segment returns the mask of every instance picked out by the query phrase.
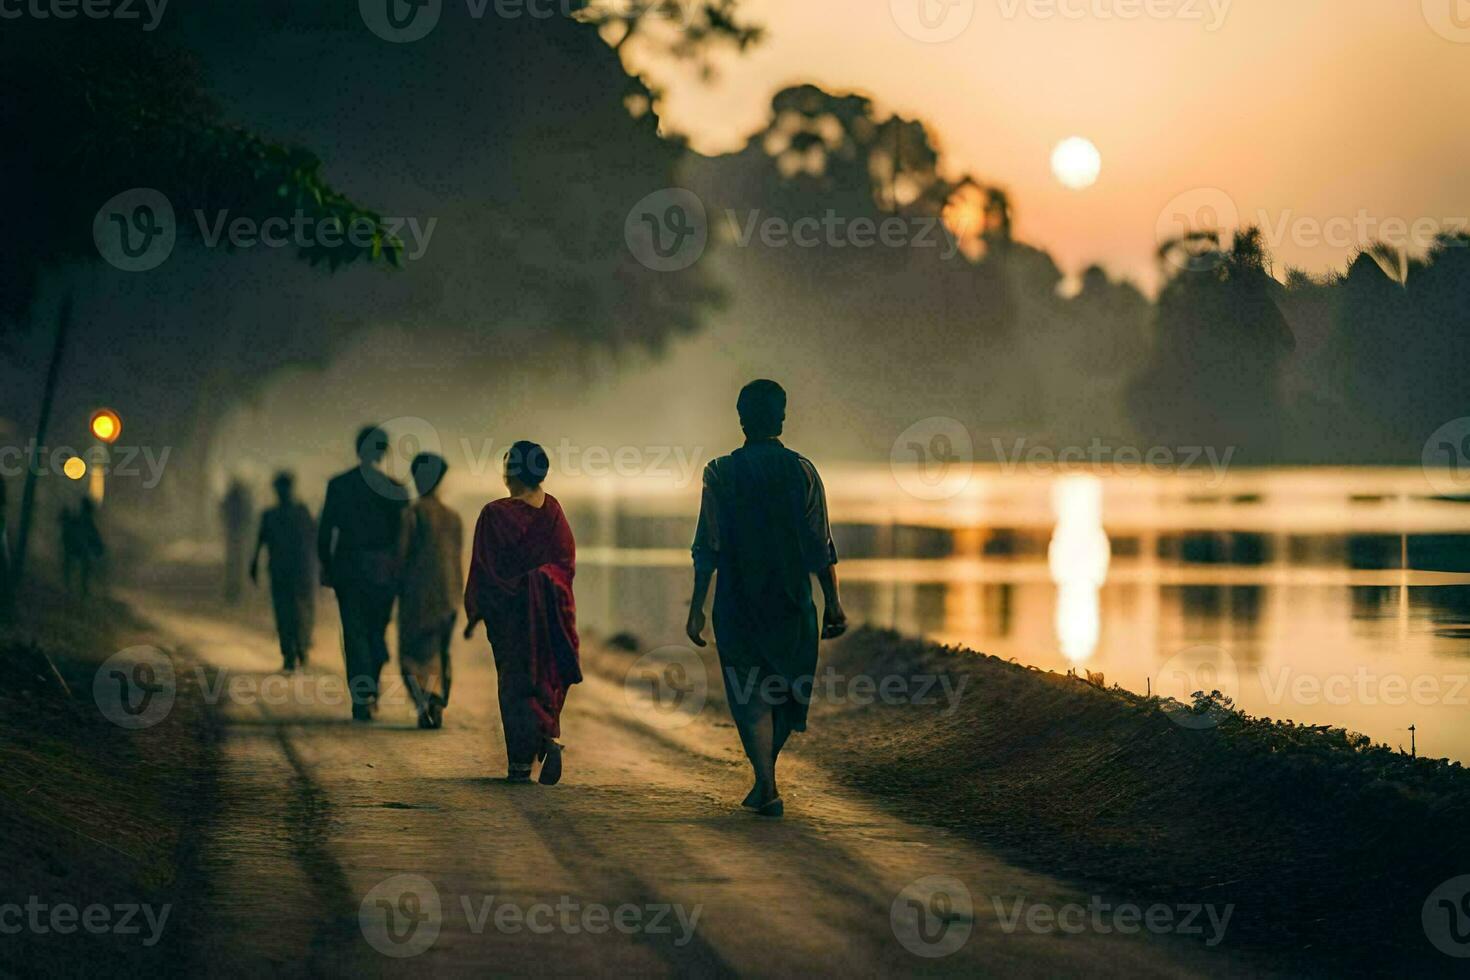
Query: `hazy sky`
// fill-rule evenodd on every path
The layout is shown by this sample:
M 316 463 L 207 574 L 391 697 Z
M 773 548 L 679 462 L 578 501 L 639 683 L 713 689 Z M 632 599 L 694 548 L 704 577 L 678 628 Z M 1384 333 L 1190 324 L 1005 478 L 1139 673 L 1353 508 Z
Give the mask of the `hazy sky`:
M 1404 241 L 1431 238 L 1433 230 L 1462 225 L 1470 215 L 1466 171 L 1470 137 L 1470 0 L 741 0 L 748 16 L 769 28 L 767 41 L 741 58 L 726 60 L 720 78 L 709 87 L 662 64 L 650 66 L 669 89 L 663 112 L 667 127 L 688 134 L 705 153 L 731 150 L 765 121 L 772 92 L 800 80 L 868 94 L 884 109 L 922 118 L 933 128 L 952 168 L 974 172 L 1012 190 L 1022 238 L 1049 249 L 1068 273 L 1095 261 L 1152 285 L 1159 221 L 1212 209 L 1265 225 L 1280 275 L 1288 264 L 1320 272 L 1342 265 L 1365 237 Z M 1066 191 L 1051 174 L 1050 155 L 1055 143 L 1074 134 L 1093 140 L 1102 154 L 1102 178 L 1087 191 Z M 909 36 L 927 30 L 914 14 L 923 3 L 938 44 Z

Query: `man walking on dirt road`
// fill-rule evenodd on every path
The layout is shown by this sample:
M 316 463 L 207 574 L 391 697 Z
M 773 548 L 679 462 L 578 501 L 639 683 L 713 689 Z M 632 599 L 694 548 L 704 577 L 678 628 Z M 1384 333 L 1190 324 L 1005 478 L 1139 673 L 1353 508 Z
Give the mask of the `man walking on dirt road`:
M 377 710 L 380 672 L 389 658 L 386 635 L 398 584 L 398 548 L 401 517 L 408 501 L 405 487 L 377 467 L 389 449 L 387 433 L 377 425 L 361 429 L 356 443 L 359 465 L 329 480 L 318 529 L 317 545 L 323 584 L 335 590 L 341 618 L 343 645 L 354 721 L 370 721 Z
M 686 633 L 693 644 L 704 647 L 705 603 L 711 579 L 718 572 L 713 612 L 718 654 L 731 711 L 755 776 L 755 784 L 741 805 L 763 816 L 780 817 L 785 808 L 776 785 L 775 762 L 791 732 L 804 731 L 816 665 L 819 633 L 810 580 L 815 574 L 825 597 L 820 638 L 837 638 L 847 629 L 835 572 L 837 557 L 830 530 L 824 487 L 811 461 L 781 444 L 787 393 L 773 380 L 756 380 L 742 388 L 736 406 L 746 439 L 741 449 L 712 461 L 705 469 L 701 510 L 692 551 L 695 575 Z

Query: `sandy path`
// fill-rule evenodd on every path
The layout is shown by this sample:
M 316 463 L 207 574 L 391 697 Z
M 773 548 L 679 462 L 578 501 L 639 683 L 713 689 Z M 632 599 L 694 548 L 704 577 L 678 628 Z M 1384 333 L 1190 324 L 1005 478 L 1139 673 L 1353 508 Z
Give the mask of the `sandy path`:
M 215 925 L 205 957 L 213 972 L 241 975 L 747 975 L 751 976 L 921 974 L 1057 976 L 1241 975 L 1247 971 L 1221 953 L 1170 935 L 1005 930 L 994 902 L 1059 905 L 1090 900 L 1065 884 L 1026 872 L 950 835 L 905 822 L 832 783 L 796 753 L 782 767 L 788 806 L 785 821 L 764 821 L 734 809 L 748 785 L 734 730 L 709 712 L 673 732 L 652 727 L 615 677 L 593 675 L 573 692 L 564 722 L 567 774 L 558 788 L 507 785 L 489 652 L 481 641 L 456 645 L 454 696 L 442 732 L 419 732 L 400 691 L 372 726 L 347 722 L 331 606 L 323 605 L 314 665 L 293 688 L 269 677 L 278 660 L 272 638 L 151 596 L 131 597 L 176 645 L 217 666 L 234 687 L 219 690 L 226 725 L 221 815 L 208 855 L 214 886 L 206 914 Z M 969 898 L 949 882 L 906 889 L 935 875 L 958 881 Z

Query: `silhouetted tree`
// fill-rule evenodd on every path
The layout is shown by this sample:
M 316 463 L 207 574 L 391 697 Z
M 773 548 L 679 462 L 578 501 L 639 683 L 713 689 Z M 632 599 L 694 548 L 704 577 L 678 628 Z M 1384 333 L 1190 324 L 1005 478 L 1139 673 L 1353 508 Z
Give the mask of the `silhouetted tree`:
M 702 75 L 709 78 L 714 72 L 711 51 L 722 47 L 731 47 L 742 52 L 764 38 L 764 28 L 741 20 L 738 9 L 739 0 L 706 0 L 700 3 L 689 0 L 585 0 L 575 12 L 578 19 L 598 27 L 617 51 L 636 38 L 652 43 L 661 54 L 681 59 L 696 59 Z
M 57 418 L 76 419 L 98 402 L 114 404 L 128 420 L 128 439 L 173 450 L 165 484 L 136 501 L 203 522 L 208 447 L 218 421 L 284 368 L 316 369 L 372 328 L 395 327 L 412 332 L 415 350 L 451 349 L 492 387 L 506 361 L 570 349 L 651 348 L 697 328 L 721 300 L 706 262 L 672 274 L 642 267 L 626 246 L 623 227 L 635 202 L 676 183 L 683 142 L 660 138 L 657 112 L 625 102 L 628 93 L 648 93 L 593 27 L 567 18 L 476 21 L 462 5 L 446 5 L 438 28 L 415 44 L 389 45 L 365 28 L 355 5 L 276 5 L 273 17 L 258 18 L 253 5 L 199 4 L 170 9 L 159 31 L 97 46 L 102 67 L 87 68 L 91 30 L 79 37 L 77 54 L 43 42 L 30 21 L 6 23 L 1 71 L 21 85 L 0 107 L 8 115 L 0 157 L 46 179 L 31 187 L 21 178 L 0 189 L 38 236 L 64 230 L 66 250 L 36 249 L 35 255 L 94 257 L 90 221 L 100 203 L 130 186 L 156 187 L 171 198 L 182 241 L 165 265 L 134 275 L 93 263 L 75 306 L 75 348 L 90 354 L 69 360 Z M 275 250 L 259 248 L 226 265 L 190 241 L 194 209 L 257 217 L 269 206 L 318 218 L 322 209 L 351 206 L 331 193 L 315 157 L 240 137 L 250 153 L 248 175 L 273 197 L 266 202 L 253 184 L 223 180 L 210 153 L 238 145 L 224 117 L 265 120 L 331 149 L 332 179 L 395 215 L 436 222 L 431 246 L 390 277 L 362 267 L 329 278 Z M 0 417 L 23 419 L 32 414 L 46 357 L 43 343 L 19 340 L 9 366 L 16 383 L 0 385 Z M 165 115 L 131 92 L 128 72 L 140 74 L 138 86 L 181 109 Z M 118 160 L 89 171 L 77 140 Z M 151 127 L 162 135 L 155 159 L 133 152 L 145 148 Z M 126 506 L 132 485 L 109 490 L 109 503 Z M 190 126 L 161 125 L 177 116 Z
M 1062 274 L 1048 254 L 1013 239 L 1014 205 L 1006 191 L 970 175 L 946 179 L 943 156 L 922 122 L 877 115 L 869 99 L 805 85 L 784 89 L 773 98 L 770 120 L 740 152 L 692 166 L 693 185 L 710 204 L 716 226 L 744 244 L 721 250 L 719 261 L 739 288 L 742 323 L 801 323 L 801 330 L 778 331 L 783 363 L 802 363 L 804 383 L 814 399 L 829 396 L 843 405 L 842 446 L 827 451 L 887 454 L 895 435 L 923 416 L 950 416 L 969 424 L 981 455 L 991 453 L 990 436 L 1076 443 L 1092 436 L 1125 436 L 1118 389 L 1132 370 L 1075 357 L 1074 341 L 1085 338 L 1084 350 L 1140 351 L 1149 307 L 1133 287 L 1122 283 L 1077 302 L 1059 295 Z M 792 224 L 835 219 L 835 236 L 811 247 L 764 244 L 760 224 L 774 216 Z M 901 244 L 885 247 L 873 233 L 886 222 L 898 222 Z M 858 248 L 849 239 L 854 227 L 867 227 L 870 243 Z M 755 346 L 749 332 L 743 332 L 743 352 Z
M 1296 341 L 1278 305 L 1284 288 L 1271 277 L 1259 228 L 1246 228 L 1237 234 L 1231 247 L 1223 248 L 1211 233 L 1198 233 L 1160 247 L 1161 262 L 1174 270 L 1158 298 L 1153 358 L 1132 388 L 1129 401 L 1135 422 L 1146 437 L 1170 444 L 1205 444 L 1224 450 L 1233 446 L 1241 456 L 1260 461 L 1273 459 L 1281 444 L 1284 422 L 1280 375 Z
M 389 233 L 380 216 L 356 204 L 324 182 L 317 158 L 302 148 L 271 142 L 221 120 L 218 108 L 205 94 L 196 64 L 183 49 L 117 21 L 39 19 L 9 27 L 0 37 L 0 86 L 8 93 L 0 117 L 6 139 L 0 149 L 0 211 L 27 233 L 23 248 L 13 249 L 0 264 L 0 330 L 26 317 L 44 274 L 69 262 L 96 260 L 92 223 L 98 208 L 118 193 L 139 186 L 159 191 L 175 205 L 211 211 L 224 207 L 255 222 L 303 215 L 318 225 L 333 221 L 345 229 L 364 221 L 372 228 L 367 238 L 343 235 L 328 246 L 317 238 L 299 247 L 301 258 L 333 268 L 361 259 L 382 258 L 396 264 L 401 243 Z M 35 445 L 44 445 L 72 314 L 69 299 L 58 321 L 37 418 Z M 28 467 L 17 525 L 14 585 L 23 579 L 37 476 L 35 465 Z M 190 235 L 199 225 L 180 221 L 178 230 Z
M 1446 421 L 1465 415 L 1470 388 L 1459 367 L 1470 353 L 1470 313 L 1470 262 L 1466 262 L 1469 241 L 1459 236 L 1444 236 L 1423 256 L 1381 244 L 1370 244 L 1352 260 L 1345 271 L 1318 279 L 1300 274 L 1288 276 L 1284 308 L 1295 333 L 1309 342 L 1292 369 L 1290 410 L 1296 431 L 1287 455 L 1292 460 L 1400 464 L 1418 461 L 1426 437 Z
M 0 108 L 0 127 L 7 135 L 0 147 L 0 207 L 16 228 L 26 228 L 25 248 L 12 249 L 0 265 L 0 329 L 25 315 L 42 272 L 68 260 L 97 258 L 91 225 L 97 209 L 113 195 L 138 185 L 160 190 L 176 207 L 229 208 L 233 215 L 260 220 L 303 212 L 313 222 L 336 220 L 346 227 L 355 219 L 369 219 L 375 227 L 370 244 L 345 240 L 331 247 L 313 243 L 302 249 L 305 260 L 334 267 L 370 256 L 396 263 L 401 245 L 381 224 L 380 216 L 356 204 L 325 183 L 318 158 L 301 147 L 272 142 L 223 121 L 220 110 L 205 91 L 198 62 L 185 49 L 115 20 L 43 20 L 11 25 L 0 37 L 0 84 L 8 94 Z M 180 231 L 188 235 L 197 225 L 180 221 Z

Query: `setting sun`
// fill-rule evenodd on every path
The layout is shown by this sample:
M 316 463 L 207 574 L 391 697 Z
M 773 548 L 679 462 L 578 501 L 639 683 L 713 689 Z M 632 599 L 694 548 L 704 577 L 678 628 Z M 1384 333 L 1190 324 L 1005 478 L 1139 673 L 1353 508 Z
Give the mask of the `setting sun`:
M 1071 137 L 1058 144 L 1052 154 L 1051 163 L 1053 172 L 1060 183 L 1073 190 L 1080 190 L 1091 186 L 1097 181 L 1101 168 L 1101 156 L 1095 145 L 1085 138 Z

